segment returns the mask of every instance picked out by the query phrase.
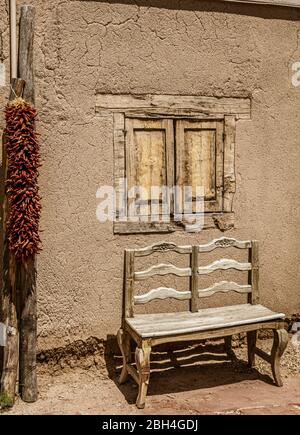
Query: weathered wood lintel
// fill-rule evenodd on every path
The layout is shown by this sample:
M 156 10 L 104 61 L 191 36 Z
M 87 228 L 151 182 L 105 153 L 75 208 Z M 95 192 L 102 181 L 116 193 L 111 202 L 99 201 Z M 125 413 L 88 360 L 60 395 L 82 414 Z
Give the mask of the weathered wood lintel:
M 163 116 L 188 116 L 206 118 L 204 117 L 222 118 L 226 115 L 235 115 L 236 119 L 251 119 L 251 99 L 248 97 L 235 98 L 229 97 L 216 97 L 194 96 L 143 94 L 138 94 L 134 95 L 128 94 L 105 94 L 97 93 L 96 98 L 95 112 L 101 115 L 106 115 L 109 113 L 121 112 L 126 114 L 126 116 L 146 116 L 150 117 Z

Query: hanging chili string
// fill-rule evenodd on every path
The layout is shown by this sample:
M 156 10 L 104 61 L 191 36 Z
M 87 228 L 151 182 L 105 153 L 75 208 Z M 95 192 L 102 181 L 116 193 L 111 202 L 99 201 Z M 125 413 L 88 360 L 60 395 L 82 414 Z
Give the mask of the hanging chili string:
M 5 133 L 6 137 L 7 167 L 7 172 L 6 191 L 8 202 L 7 238 L 9 250 L 14 254 L 16 259 L 25 262 L 31 258 L 41 250 L 41 243 L 39 235 L 39 222 L 41 210 L 41 200 L 37 183 L 38 179 L 38 169 L 40 166 L 40 153 L 36 130 L 36 120 L 37 112 L 34 107 L 20 98 L 18 98 L 8 104 L 5 109 L 6 125 Z

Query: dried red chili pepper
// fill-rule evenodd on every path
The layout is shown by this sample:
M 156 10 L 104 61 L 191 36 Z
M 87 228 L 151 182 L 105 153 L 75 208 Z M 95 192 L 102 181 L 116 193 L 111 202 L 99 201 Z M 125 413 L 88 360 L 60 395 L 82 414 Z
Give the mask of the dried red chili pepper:
M 41 250 L 41 243 L 39 235 L 39 224 L 41 209 L 41 199 L 39 194 L 38 181 L 38 169 L 40 166 L 40 152 L 36 129 L 36 120 L 37 112 L 34 107 L 20 98 L 19 98 L 7 104 L 5 111 L 6 122 L 5 137 L 6 135 L 7 171 L 6 192 L 8 200 L 8 210 L 7 233 L 8 247 L 18 260 L 25 262 Z

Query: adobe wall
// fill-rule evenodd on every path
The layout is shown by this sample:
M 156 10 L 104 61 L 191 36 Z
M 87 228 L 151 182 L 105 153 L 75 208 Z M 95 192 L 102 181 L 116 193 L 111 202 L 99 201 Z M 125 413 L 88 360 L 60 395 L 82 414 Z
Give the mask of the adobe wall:
M 300 311 L 299 282 L 300 277 L 299 188 L 300 87 L 296 88 L 291 85 L 291 64 L 300 60 L 300 11 L 295 9 L 200 1 L 193 0 L 179 1 L 56 1 L 27 1 L 37 7 L 37 30 L 35 42 L 35 56 L 37 105 L 39 112 L 43 165 L 40 174 L 41 194 L 43 198 L 42 232 L 43 250 L 38 262 L 39 349 L 65 345 L 77 339 L 85 339 L 91 336 L 103 338 L 118 331 L 121 313 L 123 252 L 125 247 L 148 245 L 162 239 L 182 244 L 205 242 L 222 234 L 217 229 L 204 231 L 198 234 L 177 233 L 166 235 L 119 236 L 113 234 L 112 223 L 100 223 L 96 218 L 96 190 L 100 185 L 113 183 L 113 125 L 110 117 L 100 117 L 95 114 L 96 93 L 138 93 L 252 97 L 252 120 L 237 122 L 236 162 L 237 188 L 234 203 L 236 227 L 225 235 L 243 239 L 253 238 L 260 240 L 260 253 L 262 302 L 271 308 L 291 314 Z M 4 53 L 8 56 L 7 14 L 0 4 L 0 31 L 4 29 Z M 8 90 L 0 88 L 1 108 Z

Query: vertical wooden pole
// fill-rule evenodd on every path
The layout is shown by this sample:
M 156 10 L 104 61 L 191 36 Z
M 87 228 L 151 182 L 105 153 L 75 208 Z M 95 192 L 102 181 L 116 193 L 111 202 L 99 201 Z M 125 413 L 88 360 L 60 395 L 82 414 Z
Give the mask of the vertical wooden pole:
M 252 287 L 252 291 L 249 295 L 249 300 L 248 301 L 252 304 L 258 304 L 259 302 L 259 267 L 258 246 L 258 241 L 254 240 L 253 240 L 251 244 L 251 247 L 249 251 L 249 261 L 250 263 L 251 261 L 252 267 L 251 271 L 249 271 L 249 283 L 250 283 Z
M 197 307 L 198 293 L 197 295 L 198 287 L 198 256 L 199 246 L 192 246 L 192 254 L 190 254 L 190 265 L 192 273 L 191 277 L 190 278 L 190 290 L 191 294 L 190 305 L 190 311 L 192 312 L 196 312 L 198 308 Z
M 24 100 L 33 104 L 34 106 L 35 102 L 34 71 L 33 62 L 33 51 L 34 37 L 35 15 L 35 8 L 31 6 L 21 6 L 20 22 L 19 29 L 19 46 L 18 69 L 18 77 L 21 77 L 26 83 L 23 96 Z
M 133 308 L 133 296 L 134 274 L 134 252 L 129 250 L 125 250 L 125 283 L 124 299 L 125 297 L 124 304 L 125 310 L 124 314 L 124 318 L 133 317 L 134 313 Z
M 3 203 L 3 274 L 2 301 L 2 306 L 1 321 L 7 326 L 7 332 L 6 347 L 4 347 L 2 357 L 1 393 L 5 394 L 14 402 L 16 387 L 19 358 L 19 297 L 16 279 L 16 265 L 14 257 L 9 251 L 6 236 L 6 229 L 7 217 L 9 213 L 7 197 L 5 195 Z M 17 97 L 22 97 L 25 84 L 24 80 L 18 79 L 13 79 L 11 84 L 10 101 Z M 3 183 L 7 178 L 7 172 L 8 166 L 6 150 L 6 138 L 4 134 L 3 139 Z
M 20 322 L 20 354 L 19 359 L 20 363 L 19 367 L 20 387 L 20 393 L 23 400 L 27 402 L 33 402 L 37 400 L 38 393 L 37 388 L 36 359 L 37 335 L 37 322 L 36 289 L 36 274 L 35 259 L 33 258 L 25 265 L 21 263 L 17 263 L 18 275 L 18 281 L 21 299 Z
M 36 361 L 37 333 L 37 308 L 36 304 L 37 300 L 36 293 L 36 259 L 35 257 L 25 264 L 21 262 L 17 263 L 18 275 L 18 286 L 20 293 L 20 391 L 22 399 L 27 402 L 33 402 L 37 400 L 38 393 L 37 388 Z M 18 68 L 19 76 L 26 81 L 23 98 L 28 102 L 35 105 L 34 78 L 33 55 L 34 30 L 35 20 L 35 8 L 31 6 L 22 6 L 21 9 L 19 33 L 19 55 Z

